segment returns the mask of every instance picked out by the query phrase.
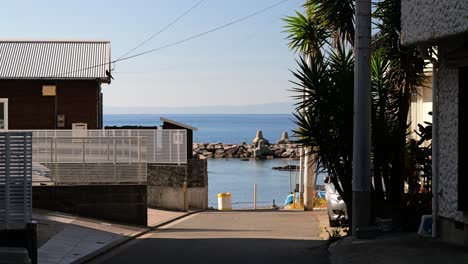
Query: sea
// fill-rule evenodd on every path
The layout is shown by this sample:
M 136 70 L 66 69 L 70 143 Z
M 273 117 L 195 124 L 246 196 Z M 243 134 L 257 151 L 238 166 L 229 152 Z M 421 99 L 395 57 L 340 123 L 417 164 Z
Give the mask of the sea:
M 238 159 L 209 159 L 208 167 L 209 206 L 214 208 L 218 206 L 217 193 L 231 192 L 233 208 L 242 209 L 253 208 L 253 202 L 254 184 L 256 184 L 257 192 L 257 207 L 268 207 L 274 205 L 283 206 L 286 197 L 298 182 L 297 171 L 283 171 L 273 170 L 272 167 L 291 165 L 298 165 L 299 161 L 286 159 L 262 160 L 251 160 L 245 161 Z M 104 114 L 104 126 L 111 126 L 136 125 L 143 126 L 161 126 L 160 116 L 198 128 L 194 133 L 194 143 L 225 143 L 238 144 L 242 142 L 250 143 L 258 130 L 262 131 L 265 138 L 273 143 L 280 139 L 283 131 L 288 132 L 290 138 L 294 139 L 293 132 L 296 128 L 293 115 L 284 114 L 218 115 L 214 114 L 198 115 L 184 115 L 130 114 L 126 115 L 120 114 Z M 319 174 L 317 178 L 317 184 L 323 184 L 323 179 L 325 175 Z
M 263 136 L 271 142 L 275 142 L 280 139 L 283 131 L 286 131 L 292 139 L 293 131 L 297 127 L 294 122 L 294 116 L 289 114 L 253 114 L 249 115 L 245 114 L 233 115 L 216 114 L 198 115 L 158 115 L 148 114 L 144 115 L 130 114 L 126 115 L 120 114 L 109 114 L 104 116 L 104 126 L 111 126 L 133 125 L 150 126 L 157 126 L 162 125 L 161 116 L 169 119 L 195 127 L 198 129 L 194 134 L 194 143 L 215 143 L 238 144 L 242 142 L 250 143 L 255 136 L 257 130 L 262 130 Z

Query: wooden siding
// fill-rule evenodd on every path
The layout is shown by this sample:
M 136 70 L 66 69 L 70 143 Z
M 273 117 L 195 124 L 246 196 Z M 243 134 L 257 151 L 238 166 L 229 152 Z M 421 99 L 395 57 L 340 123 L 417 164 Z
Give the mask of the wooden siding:
M 93 81 L 69 81 L 67 80 L 51 82 L 38 80 L 0 80 L 0 98 L 8 98 L 8 107 L 9 129 L 56 129 L 56 115 L 65 114 L 65 129 L 71 129 L 72 123 L 81 122 L 87 123 L 89 129 L 96 129 L 100 128 L 100 120 L 102 117 L 99 108 L 100 83 Z M 42 96 L 42 84 L 55 84 L 57 87 L 57 96 Z
M 187 159 L 192 159 L 193 157 L 193 131 L 189 129 L 167 122 L 163 122 L 162 128 L 165 129 L 182 129 L 187 131 Z

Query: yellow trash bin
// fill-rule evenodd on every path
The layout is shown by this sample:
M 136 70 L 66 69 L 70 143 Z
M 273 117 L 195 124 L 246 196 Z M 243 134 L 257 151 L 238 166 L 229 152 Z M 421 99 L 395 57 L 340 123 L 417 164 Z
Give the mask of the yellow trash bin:
M 218 200 L 218 210 L 232 210 L 231 199 L 231 193 L 219 193 L 217 194 Z

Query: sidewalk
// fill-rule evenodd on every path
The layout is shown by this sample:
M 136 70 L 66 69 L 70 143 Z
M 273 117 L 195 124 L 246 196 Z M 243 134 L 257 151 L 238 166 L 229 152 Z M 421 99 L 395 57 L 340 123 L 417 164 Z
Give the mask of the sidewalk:
M 444 243 L 428 238 L 422 238 L 414 233 L 401 233 L 397 234 L 391 234 L 368 240 L 355 240 L 351 237 L 344 238 L 330 246 L 329 250 L 332 264 L 391 264 L 395 263 L 402 264 L 429 264 L 452 263 L 468 263 L 468 251 L 466 248 Z
M 65 263 L 79 263 L 84 260 L 90 255 L 107 249 L 150 230 L 150 227 L 157 226 L 166 222 L 183 216 L 187 214 L 186 212 L 176 212 L 152 209 L 148 209 L 148 227 L 140 226 L 133 226 L 111 223 L 104 221 L 74 216 L 61 213 L 35 209 L 33 215 L 34 220 L 38 222 L 38 256 L 40 264 Z

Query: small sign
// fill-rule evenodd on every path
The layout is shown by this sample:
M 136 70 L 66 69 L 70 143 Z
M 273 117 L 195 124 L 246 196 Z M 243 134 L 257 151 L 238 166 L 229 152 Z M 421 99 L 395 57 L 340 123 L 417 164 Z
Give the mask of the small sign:
M 56 86 L 54 85 L 43 85 L 42 88 L 42 95 L 45 96 L 56 96 Z
M 182 145 L 183 143 L 183 135 L 180 133 L 177 133 L 173 134 L 173 143 L 176 145 Z

